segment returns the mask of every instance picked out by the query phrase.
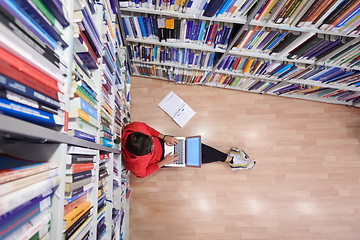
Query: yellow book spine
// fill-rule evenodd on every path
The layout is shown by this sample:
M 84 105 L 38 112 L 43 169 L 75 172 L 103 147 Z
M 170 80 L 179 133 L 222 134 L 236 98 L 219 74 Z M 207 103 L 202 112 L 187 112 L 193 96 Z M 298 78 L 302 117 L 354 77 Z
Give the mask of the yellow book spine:
M 64 227 L 63 225 L 64 230 L 71 226 L 74 222 L 78 219 L 89 209 L 91 204 L 89 201 L 86 201 L 82 203 L 77 207 L 65 215 L 64 216 L 63 218 L 64 222 Z

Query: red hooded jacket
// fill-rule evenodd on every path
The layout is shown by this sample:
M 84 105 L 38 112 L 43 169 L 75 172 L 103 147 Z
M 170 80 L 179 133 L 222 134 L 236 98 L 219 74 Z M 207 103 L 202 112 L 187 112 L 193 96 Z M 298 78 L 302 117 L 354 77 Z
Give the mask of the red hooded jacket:
M 156 163 L 162 159 L 163 155 L 163 149 L 158 138 L 159 132 L 146 124 L 141 122 L 132 122 L 126 126 L 123 130 L 122 135 L 122 140 L 121 144 L 122 148 L 122 156 L 123 162 L 126 168 L 131 171 L 134 175 L 140 178 L 144 178 L 159 169 L 158 165 Z M 153 143 L 154 145 L 152 153 L 148 155 L 140 156 L 136 156 L 128 152 L 125 147 L 126 140 L 129 134 L 133 132 L 140 132 L 147 135 L 152 136 Z

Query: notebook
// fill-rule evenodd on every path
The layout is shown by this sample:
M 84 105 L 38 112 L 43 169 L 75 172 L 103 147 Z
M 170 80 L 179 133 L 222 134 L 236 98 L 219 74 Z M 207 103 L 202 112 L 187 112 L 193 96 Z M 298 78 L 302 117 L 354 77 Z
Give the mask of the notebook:
M 164 165 L 167 167 L 201 167 L 202 160 L 201 143 L 201 136 L 192 136 L 190 137 L 176 137 L 178 140 L 178 144 L 174 146 L 167 146 L 165 142 L 164 145 L 164 155 L 169 154 L 167 153 L 171 152 L 179 155 L 179 160 L 175 163 Z
M 173 92 L 171 90 L 158 105 L 161 109 L 165 111 L 180 127 L 182 127 L 194 116 L 196 112 L 178 96 Z

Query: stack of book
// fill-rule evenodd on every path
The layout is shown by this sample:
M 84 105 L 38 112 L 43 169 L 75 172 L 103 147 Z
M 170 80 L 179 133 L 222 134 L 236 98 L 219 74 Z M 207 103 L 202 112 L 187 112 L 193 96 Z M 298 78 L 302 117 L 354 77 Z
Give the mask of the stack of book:
M 69 25 L 68 18 L 65 7 L 58 0 L 48 1 L 37 1 L 33 3 L 26 1 L 14 1 L 6 0 L 0 2 L 0 30 L 1 34 L 0 39 L 0 111 L 5 114 L 47 127 L 63 126 L 65 105 L 64 92 L 65 77 L 67 73 L 67 64 L 60 54 L 68 47 L 67 41 L 63 39 L 64 29 Z
M 89 141 L 96 142 L 97 131 L 99 126 L 98 120 L 98 116 L 97 112 L 98 104 L 97 95 L 95 90 L 95 83 L 92 75 L 88 68 L 83 63 L 76 53 L 74 53 L 73 58 L 73 71 L 72 78 L 71 95 L 69 112 L 68 127 L 68 134 L 76 137 L 84 139 Z
M 93 202 L 88 198 L 93 188 L 95 176 L 95 157 L 98 151 L 74 146 L 68 148 L 68 154 L 66 164 L 65 190 L 64 213 L 63 239 L 67 240 L 70 239 L 86 239 L 86 237 L 91 235 L 91 226 L 93 211 Z
M 282 1 L 276 0 L 267 0 L 254 17 L 255 20 L 262 21 L 266 21 L 277 24 L 284 24 L 297 27 L 306 28 L 317 28 L 325 31 L 342 32 L 346 34 L 360 34 L 360 23 L 358 22 L 360 9 L 359 4 L 357 0 L 346 0 L 348 1 L 340 0 L 309 0 L 305 1 L 299 0 L 286 0 Z
M 98 192 L 97 213 L 98 211 L 97 218 L 97 238 L 98 240 L 105 239 L 106 229 L 106 214 L 107 208 L 106 201 L 108 197 L 108 194 L 106 185 L 108 181 L 109 172 L 108 171 L 107 167 L 107 163 L 110 159 L 110 154 L 100 154 L 99 170 L 98 174 L 99 179 Z
M 50 210 L 51 202 L 51 198 L 55 190 L 54 188 L 59 185 L 60 181 L 58 174 L 58 162 L 41 162 L 30 159 L 23 159 L 2 153 L 0 155 L 0 225 L 1 239 L 11 240 L 26 239 L 49 239 L 49 230 L 51 226 L 51 214 Z
M 143 16 L 123 16 L 122 18 L 126 35 L 129 41 L 133 39 L 141 39 L 172 43 L 182 43 L 203 45 L 213 49 L 226 49 L 228 44 L 233 39 L 231 39 L 233 28 L 233 24 L 231 23 L 203 20 L 191 19 L 183 19 L 171 17 L 163 17 L 151 14 L 143 14 Z
M 196 16 L 212 17 L 214 16 L 223 18 L 236 18 L 241 16 L 245 16 L 257 1 L 255 0 L 185 0 L 167 1 L 155 0 L 157 1 L 149 0 L 120 0 L 120 7 L 124 7 L 143 8 L 153 10 L 157 10 L 175 12 Z

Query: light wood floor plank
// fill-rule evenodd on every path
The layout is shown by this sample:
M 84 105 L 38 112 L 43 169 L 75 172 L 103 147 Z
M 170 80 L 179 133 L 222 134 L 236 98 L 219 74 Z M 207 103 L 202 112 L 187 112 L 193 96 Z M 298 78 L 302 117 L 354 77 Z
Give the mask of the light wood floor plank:
M 258 164 L 250 171 L 234 172 L 224 163 L 214 163 L 203 165 L 202 169 L 162 169 L 144 179 L 131 178 L 132 195 L 130 209 L 130 240 L 228 240 L 240 239 L 269 240 L 360 240 L 360 109 L 338 105 L 209 87 L 182 85 L 147 78 L 133 77 L 131 89 L 132 102 L 131 115 L 132 121 L 143 121 L 165 134 L 184 136 L 201 134 L 203 142 L 227 153 L 232 146 L 243 148 Z M 198 113 L 182 129 L 164 112 L 157 105 L 169 91 L 174 91 Z

